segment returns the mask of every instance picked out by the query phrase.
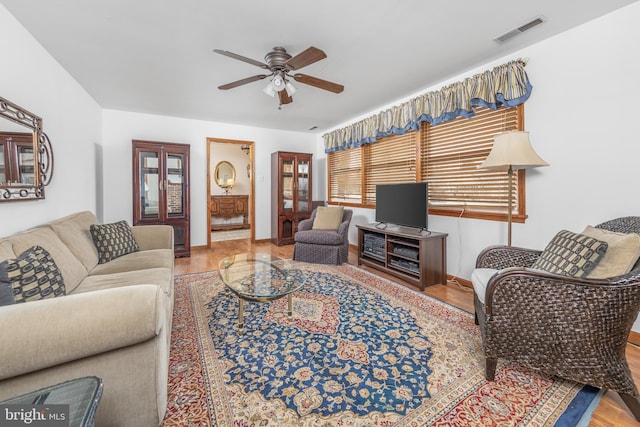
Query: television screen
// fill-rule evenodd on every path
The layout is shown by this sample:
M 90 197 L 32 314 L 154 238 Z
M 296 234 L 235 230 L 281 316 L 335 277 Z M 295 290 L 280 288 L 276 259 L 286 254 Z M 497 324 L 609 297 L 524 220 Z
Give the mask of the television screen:
M 376 221 L 378 222 L 427 229 L 428 218 L 428 185 L 425 181 L 420 183 L 385 184 L 376 186 Z

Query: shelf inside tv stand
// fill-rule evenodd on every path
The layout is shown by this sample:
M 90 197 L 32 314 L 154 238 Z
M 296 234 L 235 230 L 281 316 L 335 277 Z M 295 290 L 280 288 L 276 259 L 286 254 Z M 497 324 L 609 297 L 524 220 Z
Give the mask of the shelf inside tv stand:
M 429 231 L 422 231 L 418 233 L 407 233 L 404 227 L 389 225 L 385 228 L 378 228 L 375 223 L 365 225 L 357 225 L 358 231 L 358 265 L 363 265 L 380 270 L 399 278 L 416 286 L 422 290 L 427 286 L 438 284 L 446 284 L 446 242 L 447 234 Z

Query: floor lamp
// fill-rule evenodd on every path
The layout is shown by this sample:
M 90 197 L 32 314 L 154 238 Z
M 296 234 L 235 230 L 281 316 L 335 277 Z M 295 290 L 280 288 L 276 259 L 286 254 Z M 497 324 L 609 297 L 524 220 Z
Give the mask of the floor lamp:
M 479 167 L 479 169 L 507 171 L 508 177 L 508 246 L 511 246 L 512 238 L 512 183 L 514 170 L 527 169 L 548 165 L 533 149 L 530 143 L 528 132 L 520 131 L 507 131 L 495 135 L 493 146 L 491 151 L 485 160 Z

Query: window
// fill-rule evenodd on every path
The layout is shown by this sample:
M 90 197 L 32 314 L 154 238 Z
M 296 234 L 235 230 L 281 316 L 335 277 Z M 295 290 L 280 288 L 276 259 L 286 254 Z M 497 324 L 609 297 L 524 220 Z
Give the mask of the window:
M 407 132 L 402 135 L 393 135 L 385 138 L 373 144 L 367 144 L 363 146 L 364 164 L 364 186 L 365 190 L 363 204 L 370 204 L 375 205 L 376 184 L 385 184 L 409 182 L 416 182 L 416 142 L 417 132 Z
M 328 155 L 329 171 L 329 202 L 371 208 L 375 206 L 375 184 L 424 181 L 429 183 L 429 214 L 501 220 L 506 220 L 508 201 L 508 176 L 506 172 L 479 170 L 479 166 L 491 151 L 494 134 L 509 130 L 523 130 L 523 105 L 513 108 L 502 108 L 495 110 L 480 107 L 473 118 L 460 118 L 434 126 L 424 122 L 419 131 L 385 137 L 372 144 L 366 144 L 358 148 L 333 152 Z M 512 221 L 523 222 L 525 218 L 524 171 L 515 172 L 511 194 L 514 211 Z
M 344 204 L 355 204 L 359 205 L 362 201 L 361 194 L 362 182 L 362 174 L 361 149 L 357 149 L 343 150 L 330 153 L 328 157 L 329 168 L 329 192 L 330 202 Z

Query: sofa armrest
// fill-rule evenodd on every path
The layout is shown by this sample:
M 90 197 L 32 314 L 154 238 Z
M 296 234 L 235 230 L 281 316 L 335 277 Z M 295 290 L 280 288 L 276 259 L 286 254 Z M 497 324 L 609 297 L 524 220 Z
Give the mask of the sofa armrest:
M 173 227 L 168 225 L 140 225 L 138 226 L 133 226 L 132 231 L 135 239 L 141 251 L 156 249 L 174 249 L 174 240 Z
M 337 229 L 338 234 L 343 235 L 343 236 L 348 235 L 348 230 L 350 223 L 350 218 L 349 220 L 343 221 L 339 226 L 338 231 Z
M 311 230 L 313 226 L 313 219 L 309 218 L 298 222 L 298 231 L 304 231 Z
M 166 323 L 166 297 L 158 285 L 134 285 L 125 287 L 101 290 L 0 307 L 0 323 L 3 327 L 0 336 L 0 380 L 46 368 L 146 341 L 158 335 Z

